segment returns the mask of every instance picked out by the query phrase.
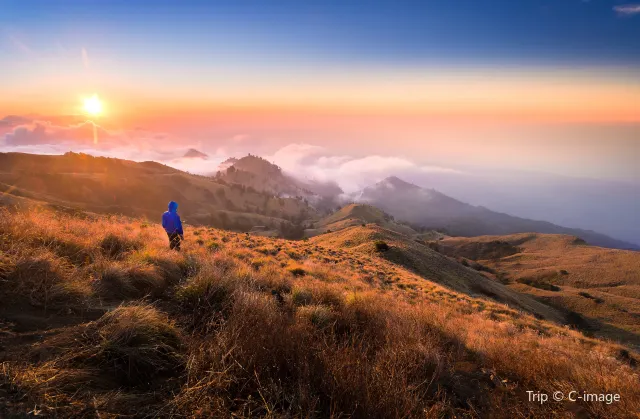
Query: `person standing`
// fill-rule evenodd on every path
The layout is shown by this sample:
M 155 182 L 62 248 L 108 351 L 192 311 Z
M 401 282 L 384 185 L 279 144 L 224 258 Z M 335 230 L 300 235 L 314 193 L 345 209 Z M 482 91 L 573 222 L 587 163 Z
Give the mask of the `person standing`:
M 178 204 L 174 200 L 168 203 L 168 210 L 162 216 L 162 226 L 165 230 L 169 238 L 169 245 L 170 249 L 179 251 L 180 249 L 181 240 L 184 240 L 184 236 L 183 229 L 180 217 L 177 212 Z

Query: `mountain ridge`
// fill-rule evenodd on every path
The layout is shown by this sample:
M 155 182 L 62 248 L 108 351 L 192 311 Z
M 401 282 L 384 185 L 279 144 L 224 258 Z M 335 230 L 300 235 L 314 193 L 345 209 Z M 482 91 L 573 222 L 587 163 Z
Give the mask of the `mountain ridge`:
M 534 232 L 554 234 L 565 234 L 579 236 L 591 244 L 620 249 L 640 250 L 640 245 L 619 240 L 591 230 L 564 227 L 545 221 L 534 220 L 518 217 L 481 207 L 476 207 L 445 195 L 433 189 L 426 189 L 392 176 L 352 194 L 351 198 L 357 202 L 368 203 L 382 209 L 395 217 L 412 225 L 433 229 L 445 229 L 450 235 L 463 236 L 475 236 L 495 234 L 508 234 Z

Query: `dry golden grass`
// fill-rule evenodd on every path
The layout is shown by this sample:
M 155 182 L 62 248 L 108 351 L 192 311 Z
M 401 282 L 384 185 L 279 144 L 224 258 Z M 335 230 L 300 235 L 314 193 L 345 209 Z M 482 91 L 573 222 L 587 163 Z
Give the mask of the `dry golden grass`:
M 10 326 L 0 337 L 4 352 L 0 352 L 0 416 L 24 416 L 33 411 L 53 417 L 272 417 L 436 418 L 447 417 L 570 417 L 576 414 L 595 417 L 634 417 L 640 409 L 640 393 L 637 354 L 620 346 L 596 340 L 488 299 L 475 298 L 443 287 L 380 256 L 306 242 L 293 242 L 202 228 L 188 228 L 182 253 L 168 252 L 166 236 L 158 226 L 120 218 L 77 218 L 44 212 L 2 213 L 0 219 L 0 249 L 3 253 L 0 285 L 1 317 L 19 323 L 18 311 L 30 311 L 62 326 L 23 334 Z M 525 391 L 619 392 L 622 401 L 609 405 L 597 402 L 539 404 L 528 401 Z M 44 286 L 27 293 L 32 281 L 24 272 L 44 272 L 40 264 L 20 265 L 22 260 L 48 260 L 44 273 L 56 272 L 56 280 L 43 280 Z M 105 311 L 101 318 L 91 321 L 68 317 L 65 310 L 89 309 Z M 87 257 L 75 259 L 67 243 Z M 104 251 L 104 241 L 138 244 L 109 246 Z M 209 240 L 220 244 L 213 252 L 206 244 Z
M 362 226 L 368 224 L 375 224 L 383 227 L 386 229 L 411 237 L 418 234 L 415 230 L 405 225 L 397 223 L 381 210 L 373 206 L 364 204 L 350 204 L 340 209 L 334 213 L 316 222 L 313 228 L 305 231 L 306 237 L 311 237 L 328 232 L 334 232 L 355 226 Z
M 511 288 L 523 294 L 529 294 L 554 306 L 570 311 L 585 330 L 600 336 L 631 344 L 640 349 L 640 252 L 611 249 L 585 245 L 572 236 L 529 233 L 505 236 L 486 236 L 471 238 L 448 238 L 438 242 L 441 251 L 449 255 L 477 260 L 495 271 L 495 275 Z

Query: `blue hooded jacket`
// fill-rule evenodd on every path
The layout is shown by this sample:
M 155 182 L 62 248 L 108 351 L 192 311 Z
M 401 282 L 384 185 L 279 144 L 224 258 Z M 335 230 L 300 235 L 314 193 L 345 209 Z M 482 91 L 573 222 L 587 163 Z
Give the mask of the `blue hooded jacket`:
M 178 204 L 172 200 L 168 205 L 168 211 L 165 212 L 162 217 L 162 225 L 166 232 L 169 234 L 177 233 L 181 235 L 183 234 L 183 230 L 181 221 L 180 217 L 177 212 Z

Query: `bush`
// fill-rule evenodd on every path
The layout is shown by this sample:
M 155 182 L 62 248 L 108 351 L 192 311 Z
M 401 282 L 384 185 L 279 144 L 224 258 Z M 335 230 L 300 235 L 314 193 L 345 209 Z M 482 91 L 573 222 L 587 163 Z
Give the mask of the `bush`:
M 297 311 L 298 316 L 302 318 L 306 319 L 315 326 L 320 328 L 324 328 L 331 325 L 335 320 L 335 313 L 328 307 L 321 305 L 309 305 L 300 307 Z
M 15 298 L 27 297 L 32 305 L 45 307 L 62 305 L 74 301 L 78 302 L 88 297 L 90 290 L 81 280 L 75 276 L 73 266 L 64 259 L 57 258 L 49 253 L 43 253 L 38 255 L 20 258 L 14 264 L 5 259 L 3 270 L 7 278 L 4 282 L 0 282 L 0 288 L 3 294 L 11 295 Z
M 549 283 L 543 281 L 537 278 L 526 277 L 524 278 L 520 278 L 516 279 L 516 282 L 528 285 L 535 288 L 551 291 L 560 291 L 559 287 Z
M 212 240 L 209 240 L 206 245 L 207 249 L 213 252 L 214 252 L 220 249 L 221 245 L 217 242 Z
M 210 324 L 214 325 L 227 315 L 235 300 L 234 294 L 251 280 L 243 269 L 237 270 L 236 266 L 225 266 L 225 261 L 221 259 L 218 264 L 206 265 L 201 268 L 198 273 L 181 286 L 176 293 L 176 298 L 191 317 L 191 325 L 196 328 L 203 327 L 208 328 Z
M 296 277 L 302 277 L 306 275 L 306 271 L 302 267 L 296 266 L 295 267 L 291 267 L 287 270 Z
M 142 248 L 142 243 L 136 240 L 132 240 L 110 233 L 101 240 L 100 247 L 103 253 L 108 257 L 116 259 L 122 259 L 126 253 Z
M 265 258 L 256 258 L 252 260 L 250 264 L 253 269 L 257 271 L 266 264 L 268 260 Z
M 292 291 L 292 301 L 294 305 L 298 306 L 302 306 L 306 305 L 311 304 L 312 300 L 313 300 L 313 296 L 311 291 L 305 288 L 295 287 Z
M 130 305 L 117 308 L 72 334 L 53 340 L 58 347 L 62 346 L 68 353 L 68 364 L 76 366 L 88 366 L 95 367 L 114 376 L 122 385 L 150 385 L 156 377 L 178 374 L 183 365 L 183 358 L 181 354 L 182 340 L 180 332 L 166 316 L 150 305 Z
M 385 252 L 389 250 L 390 248 L 388 244 L 384 241 L 383 241 L 380 240 L 375 242 L 375 247 L 377 252 Z
M 166 282 L 155 266 L 148 264 L 140 264 L 128 265 L 120 263 L 112 263 L 105 265 L 99 265 L 94 267 L 95 275 L 93 286 L 97 294 L 103 298 L 111 300 L 127 299 L 132 298 L 140 298 L 146 295 L 158 296 L 163 292 L 166 287 Z
M 586 292 L 579 292 L 578 294 L 583 297 L 593 300 L 596 304 L 600 304 L 604 302 L 605 301 L 601 298 L 592 296 L 592 295 Z

